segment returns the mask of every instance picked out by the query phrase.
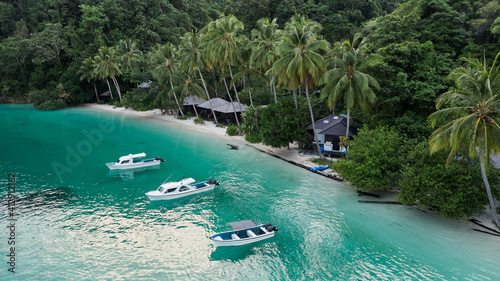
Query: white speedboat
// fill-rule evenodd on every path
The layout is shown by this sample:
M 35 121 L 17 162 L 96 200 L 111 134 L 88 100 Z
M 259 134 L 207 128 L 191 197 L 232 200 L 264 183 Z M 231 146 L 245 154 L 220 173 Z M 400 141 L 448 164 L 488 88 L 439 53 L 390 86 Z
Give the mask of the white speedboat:
M 145 195 L 151 200 L 169 200 L 200 193 L 206 191 L 213 190 L 215 186 L 220 184 L 217 181 L 211 178 L 207 181 L 196 183 L 194 179 L 190 178 L 186 178 L 181 180 L 173 182 L 169 182 L 161 184 L 157 190 L 148 192 Z
M 109 163 L 105 163 L 107 167 L 112 170 L 121 169 L 129 169 L 146 167 L 151 166 L 158 165 L 166 160 L 159 157 L 148 159 L 144 159 L 146 155 L 145 153 L 141 153 L 137 154 L 131 154 L 124 156 L 120 157 L 118 161 Z
M 252 220 L 246 220 L 242 221 L 228 223 L 234 230 L 215 234 L 209 238 L 214 242 L 216 246 L 238 246 L 252 243 L 260 241 L 274 237 L 275 231 L 278 231 L 277 227 L 273 226 L 269 223 L 258 225 Z

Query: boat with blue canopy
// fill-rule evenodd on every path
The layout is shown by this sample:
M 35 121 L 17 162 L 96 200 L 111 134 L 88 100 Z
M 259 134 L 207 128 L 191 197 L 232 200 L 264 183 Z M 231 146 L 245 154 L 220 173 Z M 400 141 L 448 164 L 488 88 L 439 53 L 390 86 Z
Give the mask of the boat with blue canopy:
M 215 243 L 216 246 L 237 246 L 244 245 L 260 241 L 274 237 L 275 232 L 279 230 L 277 227 L 272 225 L 269 223 L 257 225 L 253 220 L 245 220 L 241 221 L 227 223 L 234 229 L 231 231 L 223 232 L 215 234 L 209 238 Z

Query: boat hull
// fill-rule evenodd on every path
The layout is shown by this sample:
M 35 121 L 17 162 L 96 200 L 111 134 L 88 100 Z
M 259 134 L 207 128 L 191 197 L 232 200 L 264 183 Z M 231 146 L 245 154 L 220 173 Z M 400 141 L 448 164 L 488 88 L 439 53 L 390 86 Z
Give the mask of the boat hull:
M 239 246 L 253 243 L 268 239 L 274 237 L 275 231 L 273 230 L 266 230 L 264 224 L 262 224 L 257 226 L 230 231 L 215 234 L 212 236 L 210 238 L 216 246 Z
M 141 162 L 126 164 L 117 164 L 113 162 L 111 163 L 106 163 L 106 166 L 111 170 L 118 170 L 131 169 L 147 167 L 158 165 L 161 163 L 161 162 L 162 161 L 153 159 L 154 160 Z
M 201 193 L 212 190 L 214 189 L 215 185 L 207 185 L 207 186 L 193 190 L 184 191 L 183 193 L 167 194 L 162 194 L 156 195 L 149 192 L 145 194 L 151 201 L 168 200 L 170 200 L 184 197 Z
M 211 238 L 215 245 L 220 247 L 221 246 L 239 246 L 253 243 L 268 239 L 274 237 L 275 232 L 271 232 L 267 234 L 263 234 L 256 237 L 247 238 L 243 238 L 238 240 L 225 240 L 219 241 L 221 240 L 215 240 Z

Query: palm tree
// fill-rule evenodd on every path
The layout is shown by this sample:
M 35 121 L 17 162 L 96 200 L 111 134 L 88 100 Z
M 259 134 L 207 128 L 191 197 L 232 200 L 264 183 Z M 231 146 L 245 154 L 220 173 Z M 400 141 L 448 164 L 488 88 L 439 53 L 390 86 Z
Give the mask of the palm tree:
M 500 54 L 498 53 L 491 67 L 487 68 L 486 61 L 482 62 L 476 59 L 464 59 L 469 65 L 452 70 L 449 77 L 455 81 L 455 87 L 442 95 L 437 99 L 436 107 L 438 110 L 429 116 L 429 124 L 431 128 L 444 121 L 445 125 L 438 128 L 430 137 L 429 144 L 431 154 L 443 149 L 450 150 L 447 163 L 451 161 L 456 154 L 460 152 L 462 148 L 466 147 L 471 158 L 479 157 L 481 171 L 488 197 L 493 218 L 498 228 L 500 225 L 492 193 L 487 177 L 491 160 L 491 154 L 500 152 L 500 118 L 499 114 L 500 104 L 500 71 L 496 64 Z M 443 105 L 450 105 L 451 107 L 440 109 Z
M 126 40 L 120 40 L 116 46 L 117 57 L 122 66 L 126 69 L 134 72 L 136 68 L 136 62 L 143 53 L 137 48 L 137 44 L 130 39 Z
M 179 85 L 173 88 L 170 92 L 173 93 L 178 93 L 181 100 L 185 97 L 190 97 L 194 100 L 194 96 L 200 97 L 204 97 L 204 91 L 200 84 L 201 80 L 196 78 L 193 71 L 188 71 L 186 72 L 178 72 L 176 79 L 179 83 Z M 196 107 L 193 102 L 193 108 L 198 119 L 199 118 L 198 113 Z
M 251 73 L 255 71 L 255 65 L 253 61 L 252 59 L 251 61 L 251 50 L 245 48 L 241 50 L 240 51 L 241 54 L 240 59 L 241 59 L 240 64 L 236 73 L 235 72 L 234 78 L 231 84 L 234 88 L 234 83 L 238 82 L 239 81 L 243 81 L 244 87 L 245 90 L 246 88 L 246 84 L 248 84 L 248 90 L 251 107 L 253 107 L 253 102 L 251 92 L 250 77 Z
M 317 150 L 321 159 L 325 159 L 320 150 L 314 118 L 309 96 L 309 89 L 316 85 L 321 74 L 324 70 L 324 59 L 317 51 L 327 49 L 329 45 L 327 41 L 323 40 L 318 40 L 316 37 L 317 32 L 321 29 L 321 25 L 314 21 L 305 18 L 305 16 L 295 15 L 287 24 L 282 38 L 283 42 L 277 47 L 276 51 L 281 58 L 274 63 L 272 69 L 273 75 L 278 79 L 278 83 L 292 90 L 296 89 L 301 85 L 305 85 L 306 95 L 310 113 Z
M 223 16 L 215 21 L 209 23 L 200 31 L 207 35 L 207 46 L 209 59 L 214 63 L 212 64 L 217 65 L 223 70 L 227 65 L 232 81 L 234 76 L 230 65 L 238 60 L 237 55 L 240 48 L 242 48 L 241 39 L 237 37 L 237 32 L 243 29 L 243 23 L 234 16 L 232 14 L 227 16 Z M 240 103 L 236 88 L 233 86 L 234 91 L 238 102 Z
M 259 29 L 252 30 L 252 41 L 247 45 L 252 51 L 252 55 L 250 59 L 255 62 L 256 67 L 260 73 L 265 74 L 272 66 L 278 57 L 275 51 L 276 48 L 281 42 L 280 36 L 282 31 L 278 29 L 277 18 L 273 19 L 271 23 L 266 17 L 257 22 Z M 275 87 L 273 87 L 272 80 L 272 74 L 269 78 L 271 83 L 269 84 L 271 91 L 274 89 L 274 93 L 275 103 L 277 103 L 277 99 Z
M 366 46 L 365 41 L 361 41 L 360 35 L 356 34 L 352 42 L 346 41 L 335 46 L 336 53 L 340 59 L 334 60 L 335 68 L 328 70 L 320 79 L 319 85 L 325 85 L 321 92 L 321 98 L 327 98 L 327 105 L 333 110 L 337 101 L 343 96 L 347 109 L 347 123 L 346 138 L 348 138 L 350 121 L 350 110 L 356 105 L 360 106 L 363 111 L 368 111 L 368 105 L 375 102 L 376 96 L 371 87 L 378 89 L 379 85 L 377 81 L 369 75 L 361 71 L 371 59 L 363 53 Z
M 158 82 L 159 86 L 166 88 L 167 80 L 170 84 L 171 89 L 174 89 L 173 82 L 173 73 L 177 67 L 175 63 L 176 55 L 176 48 L 171 43 L 167 43 L 167 44 L 159 46 L 154 50 L 150 58 L 150 62 L 154 68 L 152 72 L 153 76 Z M 173 91 L 173 95 L 179 110 L 182 116 L 184 116 L 183 112 L 178 100 L 177 95 Z
M 86 81 L 90 83 L 92 80 L 94 88 L 97 100 L 99 102 L 99 98 L 95 83 L 94 67 L 94 63 L 93 59 L 90 57 L 83 61 L 81 66 L 77 73 L 77 74 L 81 75 L 79 80 L 88 80 Z
M 202 43 L 203 35 L 199 34 L 187 33 L 181 38 L 181 43 L 179 47 L 179 51 L 180 63 L 184 71 L 197 70 L 200 77 L 207 97 L 209 101 L 209 105 L 216 124 L 218 124 L 218 121 L 212 106 L 212 102 L 205 83 L 201 70 L 205 64 L 203 58 L 203 48 Z
M 100 78 L 105 79 L 108 84 L 108 87 L 111 93 L 111 87 L 110 89 L 108 78 L 111 78 L 116 88 L 119 95 L 120 103 L 122 100 L 121 93 L 119 85 L 117 81 L 116 76 L 121 75 L 120 66 L 115 55 L 115 50 L 110 47 L 100 47 L 98 53 L 94 59 L 94 72 L 95 76 Z

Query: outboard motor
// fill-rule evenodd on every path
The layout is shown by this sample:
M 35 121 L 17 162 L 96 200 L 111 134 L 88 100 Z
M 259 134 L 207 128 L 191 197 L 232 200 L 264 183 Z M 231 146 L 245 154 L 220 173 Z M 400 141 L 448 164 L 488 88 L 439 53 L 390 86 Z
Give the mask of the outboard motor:
M 266 223 L 264 226 L 266 230 L 270 232 L 273 231 L 279 231 L 279 230 L 276 226 L 272 226 L 270 223 Z
M 166 161 L 158 156 L 154 159 L 157 160 L 159 160 L 163 162 L 164 162 Z
M 215 180 L 216 179 L 210 178 L 208 182 L 209 184 L 213 184 L 218 186 L 219 184 L 220 183 Z

